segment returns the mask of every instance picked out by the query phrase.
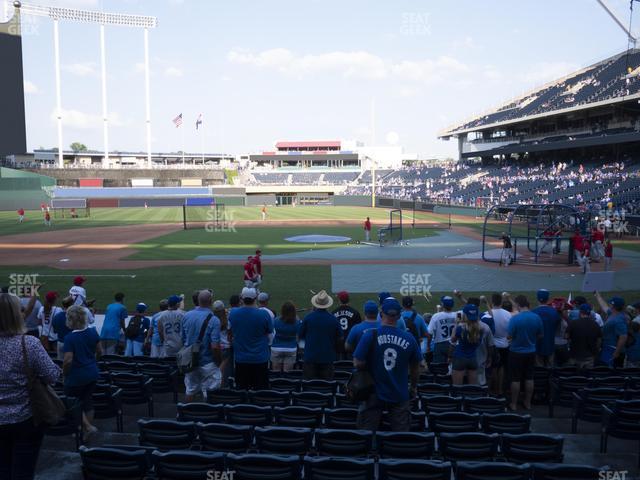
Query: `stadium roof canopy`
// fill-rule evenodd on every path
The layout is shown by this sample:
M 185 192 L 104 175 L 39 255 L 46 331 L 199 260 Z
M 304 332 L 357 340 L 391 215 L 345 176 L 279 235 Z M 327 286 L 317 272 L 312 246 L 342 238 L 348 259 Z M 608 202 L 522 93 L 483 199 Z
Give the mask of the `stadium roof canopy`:
M 285 148 L 340 148 L 342 142 L 338 141 L 304 141 L 296 142 L 282 141 L 276 143 L 276 148 L 280 149 Z
M 494 109 L 447 128 L 437 136 L 444 138 L 486 129 L 494 129 L 498 127 L 594 107 L 624 102 L 633 99 L 640 98 L 640 49 L 634 49 L 629 52 L 625 51 L 535 89 Z M 627 68 L 633 69 L 629 74 Z

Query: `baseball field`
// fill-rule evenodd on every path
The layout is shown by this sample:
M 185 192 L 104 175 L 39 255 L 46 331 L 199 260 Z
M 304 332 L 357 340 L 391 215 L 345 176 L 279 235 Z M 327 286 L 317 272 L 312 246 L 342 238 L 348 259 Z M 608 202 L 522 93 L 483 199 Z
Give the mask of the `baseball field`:
M 381 247 L 376 242 L 378 229 L 389 225 L 389 210 L 379 208 L 316 206 L 268 208 L 266 220 L 262 220 L 260 207 L 228 207 L 222 222 L 214 222 L 207 211 L 190 211 L 188 229 L 184 231 L 182 208 L 146 208 L 92 209 L 88 218 L 52 218 L 52 226 L 44 226 L 42 211 L 28 211 L 21 225 L 15 212 L 0 212 L 0 285 L 14 286 L 36 281 L 43 284 L 41 291 L 67 292 L 75 275 L 84 275 L 89 298 L 95 299 L 98 312 L 105 308 L 117 291 L 125 292 L 129 306 L 141 301 L 155 307 L 159 300 L 175 293 L 189 293 L 198 288 L 212 288 L 217 298 L 227 299 L 242 288 L 243 261 L 258 248 L 263 252 L 264 281 L 261 289 L 270 293 L 275 309 L 285 300 L 292 300 L 300 309 L 308 306 L 311 293 L 322 289 L 334 292 L 343 288 L 351 289 L 353 304 L 360 305 L 383 289 L 398 294 L 414 294 L 419 309 L 432 312 L 440 295 L 459 287 L 467 293 L 486 294 L 495 290 L 530 291 L 546 285 L 560 296 L 579 292 L 579 280 L 567 266 L 559 272 L 521 266 L 505 269 L 479 260 L 481 221 L 470 217 L 453 217 L 449 229 L 449 216 L 430 213 L 403 212 L 403 243 Z M 347 237 L 345 241 L 300 243 L 285 239 L 305 235 L 325 235 Z M 620 262 L 620 267 L 629 268 L 639 262 L 633 243 Z M 372 242 L 364 245 L 363 221 L 368 215 L 373 223 Z M 630 298 L 637 299 L 637 284 L 620 289 Z

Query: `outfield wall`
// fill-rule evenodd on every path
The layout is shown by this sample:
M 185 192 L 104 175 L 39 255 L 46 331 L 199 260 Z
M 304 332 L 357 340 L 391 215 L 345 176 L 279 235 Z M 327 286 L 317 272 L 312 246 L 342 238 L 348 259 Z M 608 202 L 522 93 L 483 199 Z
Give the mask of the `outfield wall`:
M 0 167 L 0 210 L 8 211 L 17 210 L 22 208 L 26 210 L 40 210 L 40 203 L 47 202 L 48 198 L 42 187 L 52 187 L 56 184 L 54 179 L 22 170 L 17 170 Z

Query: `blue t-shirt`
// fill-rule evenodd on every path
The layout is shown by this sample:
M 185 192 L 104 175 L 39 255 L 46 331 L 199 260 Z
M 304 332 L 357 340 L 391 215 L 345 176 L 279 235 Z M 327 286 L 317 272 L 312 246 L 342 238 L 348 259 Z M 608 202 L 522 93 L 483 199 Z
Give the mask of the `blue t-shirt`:
M 460 325 L 457 325 L 455 331 L 455 335 L 457 339 L 457 343 L 454 352 L 454 357 L 471 359 L 476 357 L 476 353 L 482 339 L 482 331 L 480 331 L 477 343 L 471 343 L 469 340 L 469 334 L 468 330 Z
M 147 317 L 141 317 L 141 321 L 138 334 L 135 338 L 127 340 L 132 340 L 140 343 L 144 343 L 146 336 L 146 334 L 150 326 L 150 319 Z M 130 323 L 135 317 L 135 315 L 132 315 L 129 321 Z
M 64 353 L 70 352 L 73 353 L 73 360 L 69 373 L 65 376 L 64 381 L 65 386 L 80 386 L 87 385 L 97 380 L 99 376 L 99 372 L 96 360 L 96 347 L 100 339 L 94 328 L 88 328 L 78 331 L 72 331 L 65 336 L 64 345 Z
M 536 354 L 547 356 L 553 354 L 555 350 L 555 336 L 557 328 L 561 321 L 561 318 L 556 309 L 548 305 L 542 305 L 532 310 L 532 312 L 538 315 L 542 319 L 543 333 L 543 337 L 537 340 L 536 347 Z
M 417 332 L 418 338 L 426 337 L 427 331 L 427 325 L 424 319 L 420 314 L 416 314 L 416 315 L 413 321 L 415 328 Z M 408 331 L 407 324 L 410 322 L 414 312 L 410 310 L 403 310 L 400 317 L 397 322 L 396 325 L 397 328 Z
M 380 328 L 380 322 L 376 320 L 372 321 L 363 320 L 363 321 L 353 326 L 345 342 L 350 345 L 353 350 L 356 348 L 364 332 L 369 329 L 376 328 Z
M 418 344 L 412 334 L 391 326 L 383 326 L 377 329 L 369 329 L 363 334 L 353 355 L 358 360 L 366 362 L 367 368 L 373 377 L 376 389 L 376 396 L 380 401 L 394 403 L 404 402 L 409 400 L 408 382 L 409 364 L 420 363 L 421 355 Z M 376 335 L 375 345 L 370 355 L 371 344 Z
M 209 308 L 197 307 L 184 314 L 182 325 L 182 339 L 184 346 L 191 346 L 197 342 L 204 322 L 209 315 L 212 315 L 205 331 L 199 351 L 200 357 L 200 365 L 205 365 L 213 362 L 213 357 L 211 348 L 211 344 L 220 343 L 220 321 Z
M 123 304 L 116 302 L 107 306 L 105 313 L 104 322 L 100 334 L 100 338 L 104 340 L 120 340 L 121 325 L 128 316 L 126 308 Z
M 265 311 L 258 308 L 245 306 L 236 308 L 231 311 L 229 315 L 229 324 L 231 327 L 233 338 L 234 360 L 239 363 L 259 364 L 268 362 L 270 354 L 269 347 L 269 336 L 273 331 L 273 323 L 269 314 Z
M 631 342 L 631 344 L 626 347 L 626 359 L 631 362 L 640 362 L 640 333 L 633 333 L 633 339 Z
M 303 320 L 300 329 L 299 337 L 305 340 L 304 362 L 323 364 L 333 363 L 336 359 L 336 347 L 338 339 L 342 339 L 343 331 L 337 318 L 329 312 L 325 310 L 318 309 L 308 314 Z
M 158 320 L 159 316 L 164 312 L 160 311 L 153 315 L 151 319 L 151 326 L 153 330 L 151 340 L 152 345 L 161 346 L 162 342 L 160 338 L 158 327 Z
M 536 349 L 537 336 L 543 333 L 542 321 L 540 316 L 530 311 L 525 311 L 517 314 L 511 317 L 508 327 L 509 336 L 512 338 L 510 346 L 510 351 L 518 353 L 534 353 Z
M 64 310 L 59 312 L 53 317 L 52 322 L 52 326 L 53 330 L 56 334 L 59 342 L 63 342 L 67 334 L 72 331 L 66 326 L 66 313 Z
M 495 322 L 494 318 L 490 314 L 486 313 L 479 319 L 488 326 L 493 334 L 495 335 Z
M 297 348 L 297 336 L 300 324 L 300 321 L 296 319 L 296 321 L 292 323 L 288 323 L 281 320 L 278 316 L 274 321 L 274 326 L 275 334 L 271 346 L 277 348 Z
M 602 345 L 605 346 L 616 347 L 619 336 L 628 334 L 628 332 L 625 314 L 621 313 L 613 314 L 610 313 L 603 327 L 603 334 Z

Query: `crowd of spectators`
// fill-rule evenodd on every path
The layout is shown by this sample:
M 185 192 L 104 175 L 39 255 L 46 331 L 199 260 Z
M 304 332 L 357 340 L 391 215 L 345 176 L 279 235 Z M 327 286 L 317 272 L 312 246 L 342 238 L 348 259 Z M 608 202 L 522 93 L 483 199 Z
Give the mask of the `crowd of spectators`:
M 397 298 L 387 291 L 364 303 L 361 310 L 351 302 L 347 291 L 337 293 L 337 306 L 333 297 L 323 290 L 310 297 L 310 309 L 299 309 L 290 301 L 283 303 L 277 313 L 270 308 L 268 295 L 246 286 L 226 304 L 209 289 L 197 289 L 189 300 L 175 294 L 160 302 L 156 313 L 147 317 L 148 307 L 140 302 L 129 316 L 123 293 L 114 294 L 114 302 L 107 307 L 100 334 L 90 322 L 90 309 L 66 296 L 60 308 L 52 291 L 41 305 L 36 294 L 22 300 L 10 293 L 0 293 L 0 361 L 4 367 L 0 375 L 0 442 L 1 446 L 0 471 L 2 478 L 14 478 L 6 472 L 32 473 L 45 426 L 35 424 L 31 414 L 25 361 L 45 383 L 53 384 L 62 373 L 66 395 L 77 398 L 82 405 L 85 437 L 94 434 L 92 396 L 99 374 L 97 360 L 106 352 L 171 358 L 186 347 L 197 346 L 198 363 L 183 376 L 187 402 L 207 397 L 207 391 L 229 387 L 231 374 L 238 389 L 258 390 L 269 388 L 269 371 L 282 372 L 301 367 L 304 379 L 333 380 L 335 360 L 353 359 L 354 369 L 368 371 L 376 388 L 359 407 L 358 428 L 377 430 L 384 410 L 390 413 L 393 430 L 409 430 L 411 399 L 415 397 L 420 371 L 438 364 L 449 372 L 453 385 L 472 384 L 487 385 L 492 394 L 507 396 L 510 410 L 531 410 L 534 366 L 557 367 L 571 364 L 583 369 L 602 364 L 613 368 L 640 367 L 640 302 L 629 306 L 620 296 L 606 300 L 596 293 L 591 305 L 582 296 L 574 299 L 554 298 L 547 289 L 535 292 L 536 306 L 524 294 L 513 297 L 507 292 L 467 298 L 458 291 L 442 296 L 436 312 L 418 313 L 410 296 Z M 46 333 L 47 319 L 53 314 L 54 340 Z M 51 360 L 61 354 L 62 370 Z

